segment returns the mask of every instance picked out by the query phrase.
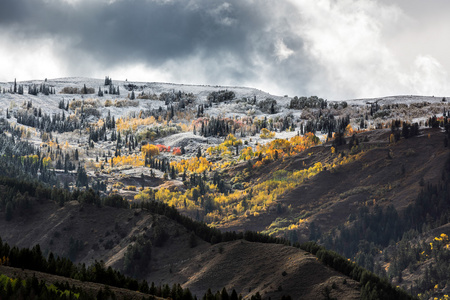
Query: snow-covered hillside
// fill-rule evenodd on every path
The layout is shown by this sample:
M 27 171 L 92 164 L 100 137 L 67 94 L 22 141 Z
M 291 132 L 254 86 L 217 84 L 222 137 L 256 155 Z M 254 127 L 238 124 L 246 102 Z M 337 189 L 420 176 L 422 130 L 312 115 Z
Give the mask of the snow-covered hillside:
M 17 81 L 17 86 L 23 85 L 24 89 L 23 95 L 7 93 L 9 90 L 13 90 L 14 86 L 14 82 L 6 82 L 0 83 L 1 91 L 5 90 L 6 93 L 0 93 L 0 109 L 4 111 L 8 108 L 13 110 L 21 105 L 25 101 L 32 101 L 34 106 L 41 107 L 45 113 L 53 113 L 58 112 L 58 104 L 60 100 L 86 99 L 98 99 L 99 101 L 128 99 L 131 92 L 124 87 L 132 84 L 136 86 L 135 92 L 137 97 L 138 93 L 154 94 L 158 95 L 162 93 L 179 92 L 190 93 L 194 94 L 197 99 L 197 104 L 206 103 L 207 95 L 214 91 L 229 90 L 235 92 L 237 99 L 256 97 L 257 100 L 263 100 L 269 97 L 277 100 L 281 106 L 288 106 L 290 98 L 271 95 L 263 91 L 251 88 L 241 87 L 197 85 L 189 85 L 165 83 L 148 82 L 116 81 L 112 79 L 114 85 L 119 87 L 120 91 L 120 95 L 112 95 L 106 94 L 102 97 L 97 96 L 97 89 L 108 90 L 108 87 L 104 85 L 105 80 L 101 79 L 81 78 L 65 78 L 42 80 Z M 131 111 L 136 111 L 148 109 L 156 109 L 164 105 L 164 101 L 152 100 L 144 100 L 134 99 L 140 104 L 136 107 L 124 109 L 116 109 L 113 107 L 108 108 L 111 114 L 125 116 Z M 56 94 L 47 96 L 40 93 L 36 96 L 28 94 L 28 87 L 35 85 L 39 86 L 43 84 L 56 90 Z M 95 90 L 95 94 L 80 95 L 82 94 L 65 94 L 61 93 L 64 87 L 69 87 L 82 88 L 84 85 Z M 243 113 L 241 108 L 234 110 L 233 106 L 225 106 L 210 111 L 211 115 L 218 115 L 220 114 L 228 116 L 239 113 L 239 110 Z M 107 115 L 107 110 L 101 110 L 103 116 Z
M 158 144 L 173 148 L 182 148 L 186 155 L 178 156 L 169 151 L 161 155 L 173 161 L 196 156 L 199 149 L 204 153 L 208 147 L 220 145 L 229 133 L 233 133 L 245 147 L 250 147 L 255 151 L 259 145 L 278 139 L 288 139 L 312 130 L 323 142 L 340 126 L 349 124 L 354 129 L 369 129 L 385 127 L 395 118 L 424 126 L 427 119 L 434 115 L 441 116 L 448 110 L 448 103 L 445 97 L 400 96 L 366 99 L 351 99 L 344 101 L 328 101 L 315 97 L 302 97 L 276 96 L 254 88 L 222 86 L 190 85 L 150 82 L 116 81 L 112 78 L 112 85 L 105 85 L 105 79 L 77 78 L 79 77 L 42 80 L 17 81 L 14 94 L 14 82 L 0 83 L 0 117 L 12 125 L 19 125 L 23 137 L 38 149 L 44 147 L 55 147 L 59 152 L 61 147 L 70 156 L 74 156 L 74 150 L 78 151 L 81 161 L 91 176 L 102 176 L 113 169 L 123 171 L 133 167 L 129 165 L 119 167 L 110 162 L 112 157 L 140 155 L 140 147 L 146 143 Z M 61 122 L 69 120 L 76 130 L 69 128 L 49 129 L 49 122 Z M 120 120 L 121 129 L 104 126 L 109 118 Z M 51 93 L 39 92 L 34 96 L 27 91 L 35 86 L 38 90 L 46 86 Z M 271 133 L 263 138 L 259 135 L 262 128 L 267 128 Z M 56 154 L 50 167 L 58 168 L 55 160 L 61 159 Z M 125 139 L 119 144 L 116 140 L 119 131 Z M 120 94 L 111 94 L 111 86 L 119 90 Z M 239 146 L 231 155 L 237 157 Z M 221 125 L 220 134 L 214 131 Z M 162 177 L 163 173 L 155 171 L 157 176 Z M 74 94 L 64 92 L 77 89 Z M 111 167 L 106 172 L 103 168 L 107 165 Z M 24 91 L 22 95 L 18 93 L 19 88 Z M 46 117 L 46 129 L 42 123 Z

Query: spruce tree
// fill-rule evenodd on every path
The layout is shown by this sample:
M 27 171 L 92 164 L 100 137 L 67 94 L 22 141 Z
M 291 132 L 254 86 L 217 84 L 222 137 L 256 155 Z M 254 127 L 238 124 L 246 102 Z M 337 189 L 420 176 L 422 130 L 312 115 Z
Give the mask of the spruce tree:
M 10 221 L 12 219 L 13 209 L 12 203 L 10 201 L 6 204 L 6 208 L 5 217 L 6 221 Z

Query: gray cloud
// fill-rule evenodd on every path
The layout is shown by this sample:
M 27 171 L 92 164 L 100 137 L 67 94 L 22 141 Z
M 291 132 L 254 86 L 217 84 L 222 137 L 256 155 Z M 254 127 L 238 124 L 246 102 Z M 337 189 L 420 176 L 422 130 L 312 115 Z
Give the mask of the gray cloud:
M 379 96 L 396 93 L 447 92 L 443 87 L 447 81 L 446 65 L 438 52 L 412 51 L 410 43 L 420 42 L 408 36 L 404 25 L 416 16 L 415 12 L 422 6 L 415 0 L 416 10 L 408 16 L 403 5 L 393 6 L 385 0 L 380 1 L 332 0 L 303 1 L 287 0 L 232 0 L 225 2 L 205 0 L 133 0 L 99 1 L 77 0 L 67 1 L 45 0 L 2 0 L 0 7 L 0 36 L 4 42 L 0 47 L 0 54 L 7 59 L 24 60 L 14 67 L 15 76 L 33 76 L 50 73 L 55 76 L 125 76 L 132 80 L 171 80 L 184 83 L 244 85 L 257 87 L 275 93 L 304 95 L 315 94 L 333 99 L 350 97 Z M 407 61 L 398 53 L 407 48 L 410 54 Z M 34 60 L 42 62 L 32 71 L 28 64 Z M 2 70 L 0 79 L 5 80 L 12 70 Z M 426 73 L 426 86 L 420 80 L 420 73 Z M 0 64 L 10 67 L 9 63 L 0 59 Z M 402 36 L 404 45 L 395 44 Z M 435 81 L 435 74 L 439 74 L 441 80 Z M 395 32 L 403 32 L 399 38 Z M 40 58 L 33 53 L 40 53 Z
M 94 66 L 108 69 L 128 63 L 142 63 L 151 68 L 158 68 L 166 65 L 168 61 L 176 62 L 171 67 L 180 66 L 191 69 L 193 74 L 197 69 L 207 73 L 201 77 L 210 79 L 208 83 L 221 84 L 223 79 L 227 83 L 251 82 L 258 79 L 261 69 L 276 64 L 284 68 L 292 68 L 276 58 L 274 46 L 280 39 L 291 46 L 301 47 L 301 39 L 292 36 L 287 25 L 274 10 L 284 13 L 293 12 L 297 9 L 287 2 L 263 1 L 258 2 L 233 0 L 228 2 L 220 2 L 204 0 L 192 1 L 148 1 L 142 0 L 116 1 L 109 4 L 102 1 L 81 1 L 72 5 L 62 1 L 4 0 L 1 5 L 8 9 L 0 9 L 0 26 L 14 31 L 18 38 L 25 40 L 34 37 L 50 37 L 59 43 L 58 52 L 67 65 L 66 69 L 75 69 L 86 68 L 86 73 L 91 73 L 90 67 L 94 61 Z M 304 72 L 302 66 L 296 60 L 297 78 Z M 282 71 L 281 73 L 272 75 L 280 80 L 288 80 Z M 203 65 L 186 65 L 190 60 Z M 176 74 L 180 70 L 170 70 Z M 305 59 L 304 66 L 309 65 Z

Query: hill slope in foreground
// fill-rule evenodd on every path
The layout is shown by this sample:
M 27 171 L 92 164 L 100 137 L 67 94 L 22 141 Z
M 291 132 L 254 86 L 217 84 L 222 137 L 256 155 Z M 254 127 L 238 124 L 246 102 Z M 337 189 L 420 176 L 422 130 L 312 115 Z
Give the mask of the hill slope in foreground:
M 0 225 L 0 235 L 5 242 L 23 247 L 29 247 L 39 243 L 44 254 L 50 251 L 64 255 L 74 255 L 76 261 L 89 263 L 101 259 L 114 268 L 123 270 L 128 245 L 132 245 L 138 236 L 145 235 L 155 242 L 155 228 L 163 228 L 166 236 L 162 245 L 152 247 L 150 255 L 149 272 L 142 276 L 149 281 L 158 284 L 169 284 L 180 283 L 185 288 L 189 288 L 194 295 L 201 296 L 210 288 L 214 292 L 226 287 L 229 291 L 233 289 L 244 296 L 259 293 L 265 298 L 277 299 L 284 295 L 302 295 L 302 299 L 315 299 L 321 296 L 326 287 L 331 290 L 331 296 L 341 299 L 359 299 L 360 288 L 358 283 L 319 262 L 316 257 L 300 249 L 279 244 L 263 244 L 239 240 L 211 245 L 195 237 L 194 245 L 190 242 L 191 234 L 181 225 L 165 217 L 140 210 L 119 209 L 107 207 L 85 206 L 81 209 L 81 205 L 76 202 L 69 202 L 62 208 L 53 203 L 46 202 L 34 206 L 35 213 L 29 218 L 24 217 L 8 222 L 1 218 Z M 73 246 L 74 241 L 80 241 L 81 246 L 75 254 L 65 252 Z

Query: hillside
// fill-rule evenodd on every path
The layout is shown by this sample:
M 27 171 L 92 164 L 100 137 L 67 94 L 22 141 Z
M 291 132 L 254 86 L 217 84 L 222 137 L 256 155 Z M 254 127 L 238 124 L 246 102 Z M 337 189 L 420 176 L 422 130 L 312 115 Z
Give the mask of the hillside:
M 244 241 L 236 241 L 229 243 L 221 243 L 194 257 L 189 265 L 181 264 L 175 267 L 174 273 L 189 276 L 187 281 L 184 285 L 195 291 L 201 291 L 204 286 L 210 286 L 212 290 L 219 289 L 224 283 L 227 288 L 232 287 L 244 295 L 258 292 L 265 298 L 271 297 L 273 299 L 281 298 L 282 295 L 291 295 L 295 298 L 301 295 L 301 299 L 316 299 L 322 295 L 327 287 L 332 291 L 330 296 L 339 299 L 360 299 L 359 283 L 345 277 L 341 274 L 326 267 L 319 265 L 316 258 L 308 253 L 289 246 L 269 244 L 252 243 Z M 331 289 L 332 285 L 336 288 Z
M 106 287 L 105 285 L 91 282 L 84 282 L 69 278 L 35 271 L 4 266 L 0 266 L 0 274 L 8 276 L 10 278 L 18 278 L 25 280 L 32 278 L 35 278 L 39 281 L 45 282 L 46 286 L 62 284 L 70 286 L 74 290 L 81 290 L 94 299 L 99 299 L 98 295 L 106 290 L 112 292 L 117 300 L 126 299 L 140 300 L 144 298 L 149 297 L 141 293 L 110 286 Z M 161 299 L 163 298 L 156 297 L 153 299 Z
M 197 295 L 204 295 L 209 287 L 213 291 L 221 290 L 224 286 L 229 290 L 235 289 L 240 295 L 252 295 L 258 292 L 265 297 L 279 298 L 283 295 L 303 295 L 304 299 L 313 299 L 322 293 L 325 287 L 338 286 L 330 293 L 341 299 L 359 299 L 359 284 L 319 263 L 315 257 L 299 249 L 283 245 L 254 243 L 243 241 L 228 242 L 211 245 L 196 237 L 194 245 L 189 241 L 190 233 L 182 226 L 163 216 L 152 214 L 145 211 L 89 206 L 82 207 L 78 202 L 70 202 L 60 209 L 55 203 L 35 204 L 33 216 L 26 218 L 16 218 L 12 221 L 7 222 L 0 218 L 0 235 L 4 242 L 22 247 L 30 247 L 39 243 L 45 256 L 50 251 L 62 255 L 73 255 L 76 262 L 91 264 L 96 260 L 104 260 L 105 264 L 119 270 L 124 270 L 124 256 L 129 245 L 135 244 L 136 238 L 141 235 L 147 236 L 153 243 L 151 251 L 142 254 L 151 257 L 148 267 L 138 276 L 158 285 L 181 283 L 183 288 L 188 288 Z M 154 227 L 162 228 L 167 236 L 162 244 L 156 244 Z M 71 240 L 75 240 L 80 246 L 74 254 L 69 251 L 75 247 Z M 341 284 L 345 278 L 348 284 Z M 110 240 L 113 246 L 107 246 Z
M 340 287 L 333 292 L 338 297 L 354 297 L 354 283 L 341 288 L 335 274 L 320 264 L 311 266 L 309 256 L 294 248 L 236 241 L 238 235 L 250 229 L 293 244 L 316 241 L 422 298 L 445 295 L 450 282 L 445 269 L 436 270 L 435 265 L 449 266 L 444 236 L 450 216 L 448 197 L 450 168 L 447 164 L 450 126 L 448 120 L 449 106 L 445 97 L 403 96 L 335 101 L 313 96 L 275 96 L 256 89 L 240 87 L 201 86 L 123 81 L 114 81 L 106 76 L 105 80 L 85 78 L 68 78 L 0 83 L 0 175 L 25 180 L 22 186 L 1 179 L 0 236 L 9 243 L 23 247 L 40 244 L 45 255 L 52 252 L 89 265 L 99 260 L 130 275 L 163 284 L 180 283 L 201 295 L 208 289 L 234 288 L 244 295 L 257 293 L 277 298 L 290 293 L 316 297 L 329 284 Z M 174 208 L 184 216 L 224 231 L 236 231 L 231 240 L 217 244 L 218 230 L 203 228 L 195 235 L 186 223 L 173 222 Z M 305 277 L 302 270 L 318 269 L 303 286 L 290 279 Z M 154 214 L 146 210 L 155 203 L 174 207 Z M 401 251 L 410 253 L 407 261 L 398 258 Z M 240 256 L 246 257 L 240 265 L 234 261 Z M 266 269 L 275 271 L 267 275 Z
M 447 160 L 449 153 L 448 148 L 444 147 L 445 133 L 435 129 L 424 129 L 419 136 L 401 140 L 393 145 L 389 143 L 390 130 L 381 130 L 364 132 L 357 135 L 361 151 L 358 156 L 352 159 L 348 145 L 337 146 L 334 154 L 331 150 L 332 143 L 327 143 L 310 149 L 302 153 L 271 163 L 247 178 L 251 182 L 258 182 L 270 179 L 276 171 L 283 170 L 289 172 L 309 168 L 318 162 L 331 165 L 340 153 L 347 153 L 350 161 L 319 173 L 280 197 L 276 202 L 284 208 L 290 207 L 279 212 L 271 210 L 256 217 L 245 219 L 241 225 L 237 222 L 225 223 L 220 227 L 229 230 L 246 230 L 266 231 L 275 230 L 277 223 L 286 225 L 293 224 L 294 220 L 308 220 L 298 228 L 298 241 L 303 242 L 307 240 L 309 235 L 308 223 L 314 222 L 322 232 L 326 232 L 339 225 L 344 224 L 351 215 L 357 214 L 358 209 L 362 206 L 372 207 L 376 205 L 383 207 L 392 205 L 401 213 L 414 201 L 422 188 L 420 184 L 421 180 L 434 184 L 438 183 L 444 168 L 443 162 Z M 239 174 L 245 166 L 237 167 L 235 171 L 231 170 L 229 174 Z

